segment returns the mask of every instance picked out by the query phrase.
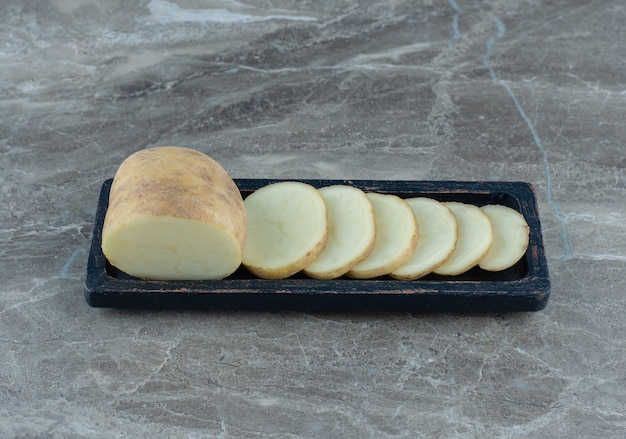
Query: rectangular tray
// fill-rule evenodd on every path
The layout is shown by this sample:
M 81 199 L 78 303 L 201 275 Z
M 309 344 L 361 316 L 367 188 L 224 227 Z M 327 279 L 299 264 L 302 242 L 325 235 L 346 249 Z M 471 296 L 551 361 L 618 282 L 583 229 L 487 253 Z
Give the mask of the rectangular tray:
M 266 280 L 257 278 L 242 267 L 227 279 L 202 281 L 150 281 L 134 278 L 116 269 L 108 263 L 101 249 L 102 228 L 107 208 L 112 178 L 103 182 L 97 209 L 90 253 L 88 259 L 84 293 L 87 303 L 94 307 L 164 309 L 208 309 L 338 311 L 444 311 L 467 312 L 533 311 L 542 310 L 549 302 L 550 282 L 534 188 L 526 182 L 395 181 L 351 180 L 297 180 L 319 187 L 335 184 L 348 184 L 366 191 L 395 194 L 403 198 L 422 196 L 442 201 L 458 201 L 477 205 L 502 204 L 519 211 L 525 218 L 530 228 L 529 244 L 526 254 L 516 265 L 505 271 L 494 273 L 475 268 L 460 276 L 446 277 L 432 274 L 418 280 L 402 281 L 385 276 L 373 279 L 357 280 L 344 277 L 332 280 L 316 280 L 300 274 L 281 280 Z M 283 180 L 253 179 L 235 179 L 244 197 L 260 187 Z

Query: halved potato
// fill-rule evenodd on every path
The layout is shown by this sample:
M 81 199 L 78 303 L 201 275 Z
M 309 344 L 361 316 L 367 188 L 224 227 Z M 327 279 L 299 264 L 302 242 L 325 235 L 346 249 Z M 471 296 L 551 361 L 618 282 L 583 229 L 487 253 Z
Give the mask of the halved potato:
M 127 157 L 116 172 L 109 195 L 109 204 L 102 229 L 102 251 L 112 265 L 133 276 L 145 279 L 171 280 L 222 279 L 236 270 L 241 263 L 241 255 L 246 233 L 246 215 L 241 194 L 235 183 L 217 162 L 202 152 L 176 146 L 160 146 L 139 151 Z
M 365 259 L 357 264 L 346 274 L 350 277 L 360 279 L 372 278 L 388 274 L 404 264 L 411 256 L 416 248 L 418 237 L 418 225 L 412 210 L 404 200 L 394 195 L 388 194 L 368 193 L 366 194 L 372 205 L 376 224 L 376 240 L 373 249 Z
M 300 271 L 314 261 L 324 249 L 327 239 L 327 212 L 324 200 L 318 190 L 306 183 L 286 181 L 267 185 L 250 194 L 244 201 L 248 222 L 247 235 L 243 251 L 243 265 L 254 274 L 264 279 L 280 279 L 288 277 Z
M 494 233 L 494 237 L 493 242 L 486 256 L 480 261 L 479 266 L 483 269 L 489 271 L 500 271 L 509 268 L 517 263 L 525 253 L 529 242 L 529 227 L 522 214 L 513 209 L 506 206 L 498 205 L 487 205 L 480 208 L 486 213 L 490 220 Z
M 427 275 L 446 261 L 451 255 L 456 247 L 457 237 L 457 222 L 451 210 L 444 204 L 436 200 L 423 197 L 405 199 L 411 208 L 417 220 L 419 231 L 418 243 L 415 251 L 408 261 L 390 274 L 394 278 L 402 280 L 413 280 Z
M 446 202 L 445 205 L 451 210 L 455 217 L 458 228 L 458 233 L 456 246 L 454 251 L 450 257 L 440 266 L 433 271 L 441 275 L 458 275 L 467 271 L 479 263 L 482 258 L 487 254 L 493 240 L 493 232 L 489 218 L 479 207 L 469 204 L 458 202 Z
M 345 185 L 333 185 L 318 189 L 327 206 L 328 222 L 328 238 L 325 248 L 315 261 L 304 269 L 305 274 L 317 279 L 332 279 L 343 275 L 359 262 L 369 255 L 375 244 L 376 228 L 372 205 L 364 192 L 357 188 Z

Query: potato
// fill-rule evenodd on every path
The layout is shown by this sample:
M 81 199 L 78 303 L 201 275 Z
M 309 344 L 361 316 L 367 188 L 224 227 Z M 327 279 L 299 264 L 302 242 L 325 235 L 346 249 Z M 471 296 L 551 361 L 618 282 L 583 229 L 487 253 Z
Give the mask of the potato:
M 446 205 L 430 198 L 419 197 L 405 200 L 413 211 L 418 223 L 419 235 L 416 250 L 408 261 L 390 274 L 394 278 L 402 280 L 415 280 L 428 274 L 445 262 L 452 254 L 456 246 L 457 238 L 457 224 L 454 215 Z
M 328 221 L 328 238 L 325 248 L 315 261 L 305 268 L 304 272 L 311 277 L 319 279 L 332 279 L 343 275 L 359 262 L 369 255 L 375 244 L 376 229 L 372 205 L 363 191 L 357 188 L 345 185 L 333 185 L 319 189 L 327 207 Z
M 394 195 L 388 194 L 366 193 L 373 207 L 376 226 L 376 239 L 374 247 L 367 258 L 355 265 L 347 274 L 350 278 L 363 279 L 376 277 L 388 274 L 404 264 L 411 256 L 416 248 L 418 237 L 418 226 L 414 215 L 408 204 L 402 199 Z
M 314 261 L 325 247 L 327 240 L 327 212 L 325 202 L 318 190 L 305 183 L 287 181 L 267 185 L 250 194 L 244 201 L 248 219 L 248 232 L 243 251 L 243 264 L 251 272 L 259 277 L 267 279 L 280 279 L 288 277 L 300 271 Z
M 455 217 L 458 228 L 457 244 L 453 253 L 443 264 L 434 270 L 435 273 L 442 275 L 448 275 L 452 276 L 461 274 L 478 264 L 481 259 L 485 256 L 490 247 L 493 240 L 493 233 L 490 220 L 487 216 L 479 207 L 469 204 L 458 202 L 446 202 L 445 205 L 451 210 Z
M 246 215 L 242 197 L 236 185 L 223 168 L 210 157 L 198 151 L 181 147 L 167 146 L 142 150 L 131 155 L 120 166 L 114 178 L 110 191 L 109 204 L 102 231 L 102 251 L 111 264 L 130 275 L 145 279 L 178 280 L 222 279 L 235 271 L 241 263 L 246 231 Z
M 480 261 L 479 266 L 483 269 L 489 271 L 500 271 L 509 268 L 517 263 L 526 252 L 529 241 L 529 227 L 526 221 L 522 215 L 514 209 L 500 205 L 486 205 L 481 208 L 487 215 L 491 222 L 494 233 L 494 237 L 493 242 L 486 256 Z

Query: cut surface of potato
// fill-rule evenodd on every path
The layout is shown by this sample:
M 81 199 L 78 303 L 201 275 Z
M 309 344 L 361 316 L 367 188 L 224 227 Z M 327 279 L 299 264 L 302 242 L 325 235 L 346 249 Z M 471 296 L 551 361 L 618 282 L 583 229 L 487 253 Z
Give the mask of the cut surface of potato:
M 487 215 L 491 222 L 494 233 L 494 237 L 493 242 L 486 256 L 480 261 L 479 266 L 483 269 L 489 271 L 500 271 L 509 268 L 517 263 L 526 252 L 529 241 L 529 227 L 522 214 L 513 209 L 506 206 L 498 205 L 486 205 L 481 208 Z
M 363 279 L 376 277 L 388 274 L 402 265 L 410 258 L 416 248 L 418 237 L 418 225 L 412 210 L 404 200 L 394 195 L 388 194 L 368 193 L 366 194 L 372 205 L 376 224 L 376 240 L 373 248 L 370 253 L 365 259 L 354 266 L 347 274 L 350 278 Z
M 241 247 L 230 234 L 225 233 L 223 228 L 203 221 L 161 216 L 146 216 L 130 222 L 119 232 L 111 234 L 106 241 L 107 254 L 115 251 L 110 258 L 113 265 L 136 277 L 157 280 L 185 280 L 220 279 L 234 272 L 241 263 Z
M 376 230 L 374 215 L 371 203 L 363 191 L 357 188 L 345 185 L 334 185 L 318 189 L 326 204 L 328 217 L 328 239 L 325 247 L 321 254 L 303 270 L 307 275 L 319 279 L 332 279 L 343 275 L 359 262 L 368 256 L 375 244 Z
M 110 190 L 109 203 L 102 231 L 102 250 L 108 261 L 114 266 L 130 275 L 144 279 L 167 280 L 186 280 L 221 279 L 235 271 L 241 263 L 243 245 L 246 231 L 246 216 L 242 197 L 234 182 L 217 162 L 201 152 L 181 147 L 155 147 L 137 152 L 126 158 L 117 171 Z
M 446 202 L 445 205 L 451 210 L 455 217 L 457 224 L 457 241 L 455 249 L 451 256 L 441 265 L 433 271 L 438 274 L 451 276 L 462 274 L 478 264 L 481 259 L 486 255 L 491 245 L 493 238 L 493 233 L 490 221 L 488 217 L 479 207 L 472 205 L 459 202 Z
M 419 232 L 417 247 L 409 260 L 403 265 L 390 274 L 393 278 L 404 280 L 413 280 L 427 275 L 446 261 L 451 255 L 456 247 L 457 237 L 457 225 L 455 217 L 449 208 L 441 202 L 429 198 L 419 197 L 405 200 L 411 208 L 417 220 Z
M 248 230 L 243 252 L 243 264 L 253 274 L 266 279 L 280 279 L 288 277 L 300 271 L 316 259 L 324 248 L 327 240 L 327 213 L 324 200 L 318 190 L 310 185 L 299 182 L 286 181 L 267 185 L 250 194 L 244 201 L 248 219 Z

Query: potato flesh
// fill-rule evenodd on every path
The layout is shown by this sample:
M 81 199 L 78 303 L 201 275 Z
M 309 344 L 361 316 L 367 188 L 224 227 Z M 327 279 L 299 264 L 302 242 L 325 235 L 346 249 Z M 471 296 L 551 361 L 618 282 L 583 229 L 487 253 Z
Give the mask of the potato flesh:
M 225 273 L 232 273 L 238 268 L 241 258 L 241 249 L 235 237 L 216 225 L 194 220 L 161 216 L 138 218 L 113 231 L 107 239 L 105 249 L 113 266 L 124 267 L 126 271 L 137 277 L 158 280 L 194 280 L 223 278 Z
M 327 208 L 328 218 L 328 238 L 325 248 L 315 261 L 304 270 L 307 275 L 319 279 L 332 279 L 343 275 L 359 262 L 369 255 L 375 243 L 376 229 L 373 210 L 370 201 L 362 190 L 353 187 L 342 185 L 334 185 L 325 187 L 319 189 Z
M 450 209 L 442 203 L 428 198 L 420 197 L 406 200 L 413 212 L 417 220 L 419 231 L 418 243 L 414 253 L 406 263 L 391 273 L 392 277 L 403 280 L 415 280 L 428 274 L 441 265 L 450 257 L 456 247 L 457 235 L 457 225 L 456 220 Z
M 291 276 L 304 268 L 316 259 L 323 249 L 327 240 L 327 213 L 324 201 L 318 190 L 307 184 L 296 182 L 282 182 L 265 186 L 247 197 L 244 202 L 248 219 L 248 230 L 243 252 L 243 264 L 254 274 L 265 279 L 279 279 Z
M 452 255 L 440 266 L 433 271 L 438 274 L 452 276 L 461 274 L 478 264 L 490 248 L 493 238 L 493 233 L 490 221 L 486 214 L 477 206 L 456 202 L 447 202 L 445 204 L 453 213 L 457 222 L 458 228 L 458 233 L 456 247 Z
M 220 279 L 234 272 L 241 262 L 241 254 L 246 231 L 246 217 L 242 197 L 236 185 L 221 166 L 207 155 L 194 150 L 178 147 L 157 147 L 140 151 L 128 157 L 119 168 L 112 183 L 108 208 L 103 227 L 102 238 L 102 250 L 109 261 L 119 269 L 133 276 L 149 279 Z M 220 259 L 218 263 L 209 267 L 205 259 L 212 261 Z M 206 267 L 205 274 L 200 272 L 199 267 Z M 197 253 L 200 247 L 205 250 L 204 254 Z
M 346 274 L 351 277 L 358 279 L 364 279 L 376 277 L 388 274 L 402 265 L 410 258 L 416 248 L 418 237 L 418 227 L 414 214 L 406 202 L 397 196 L 388 194 L 366 193 L 373 207 L 376 225 L 376 242 L 370 254 L 362 261 L 357 264 Z
M 494 231 L 494 237 L 492 245 L 485 257 L 480 261 L 479 266 L 483 269 L 489 271 L 500 271 L 509 268 L 517 263 L 522 257 L 526 251 L 529 240 L 529 228 L 527 222 L 521 214 L 513 209 L 505 206 L 497 205 L 487 205 L 480 208 L 486 213 L 490 220 Z

